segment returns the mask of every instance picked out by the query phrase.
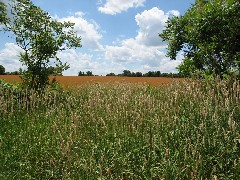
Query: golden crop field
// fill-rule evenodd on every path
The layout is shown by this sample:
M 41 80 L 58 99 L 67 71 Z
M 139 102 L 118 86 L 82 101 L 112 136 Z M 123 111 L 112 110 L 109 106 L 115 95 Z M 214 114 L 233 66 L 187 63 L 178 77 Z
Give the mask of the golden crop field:
M 182 78 L 174 78 L 154 77 L 128 77 L 100 76 L 57 76 L 52 76 L 50 77 L 50 81 L 55 77 L 56 77 L 57 82 L 65 86 L 75 86 L 84 84 L 99 83 L 139 83 L 152 85 L 156 86 L 170 83 L 174 81 L 180 81 L 184 79 Z M 21 82 L 21 80 L 19 76 L 15 75 L 0 75 L 0 79 L 3 79 L 7 81 L 8 82 L 14 83 L 15 82 Z

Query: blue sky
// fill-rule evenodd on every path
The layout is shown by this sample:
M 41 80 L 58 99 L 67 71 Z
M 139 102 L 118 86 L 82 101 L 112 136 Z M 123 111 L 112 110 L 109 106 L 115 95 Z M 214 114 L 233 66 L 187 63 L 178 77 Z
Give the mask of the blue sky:
M 75 23 L 75 30 L 78 35 L 82 37 L 82 48 L 68 50 L 58 53 L 63 62 L 68 62 L 70 65 L 70 69 L 64 72 L 64 75 L 77 75 L 79 71 L 92 71 L 93 74 L 104 75 L 111 72 L 120 73 L 125 69 L 135 72 L 139 71 L 144 72 L 160 70 L 162 72 L 176 72 L 176 66 L 181 63 L 182 57 L 179 53 L 176 61 L 171 61 L 165 56 L 166 50 L 166 42 L 163 42 L 157 34 L 162 32 L 168 18 L 174 15 L 182 15 L 190 7 L 194 0 L 103 0 L 51 0 L 31 0 L 35 5 L 40 6 L 43 10 L 48 12 L 51 16 L 59 21 L 70 21 Z M 0 31 L 0 62 L 6 69 L 6 71 L 13 71 L 18 70 L 21 66 L 18 56 L 21 49 L 14 43 L 14 39 L 9 38 L 6 34 Z M 8 0 L 0 0 L 5 2 Z

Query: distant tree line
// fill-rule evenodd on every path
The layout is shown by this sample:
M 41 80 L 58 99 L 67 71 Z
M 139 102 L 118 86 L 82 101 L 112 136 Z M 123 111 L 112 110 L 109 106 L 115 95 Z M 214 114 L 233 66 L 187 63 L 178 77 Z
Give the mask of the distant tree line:
M 159 71 L 148 71 L 147 73 L 137 72 L 132 72 L 129 70 L 124 70 L 123 73 L 119 74 L 116 75 L 116 74 L 112 72 L 106 75 L 107 76 L 117 76 L 134 77 L 165 77 L 176 78 L 180 78 L 185 77 L 181 74 L 177 73 L 162 73 Z M 59 75 L 57 76 L 62 76 L 62 74 L 60 70 L 59 72 L 57 67 L 50 66 L 47 68 L 49 72 L 48 73 L 49 75 L 54 76 Z M 20 68 L 20 71 L 9 72 L 5 72 L 5 68 L 1 65 L 0 66 L 0 75 L 20 75 L 22 70 Z M 99 76 L 93 74 L 92 71 L 88 71 L 84 72 L 85 71 L 79 71 L 78 76 Z
M 3 74 L 0 75 L 19 75 L 19 71 L 14 71 L 12 72 L 6 72 Z
M 19 75 L 19 72 L 18 71 L 10 72 L 5 72 L 5 67 L 2 65 L 0 65 L 0 75 Z
M 117 75 L 113 73 L 112 72 L 106 75 L 107 76 L 119 76 L 134 77 L 164 77 L 179 78 L 184 77 L 178 73 L 162 73 L 159 71 L 148 71 L 147 73 L 137 72 L 132 72 L 129 70 L 124 70 L 122 74 L 119 74 Z
M 94 76 L 92 72 L 93 71 L 82 72 L 84 71 L 79 71 L 78 76 Z
M 62 71 L 57 68 L 59 67 L 48 66 L 50 67 L 47 67 L 48 74 L 51 76 L 57 76 L 55 75 L 62 76 Z M 22 70 L 23 71 L 20 67 L 20 70 L 18 71 L 9 72 L 5 72 L 5 67 L 2 65 L 0 65 L 0 75 L 21 75 Z

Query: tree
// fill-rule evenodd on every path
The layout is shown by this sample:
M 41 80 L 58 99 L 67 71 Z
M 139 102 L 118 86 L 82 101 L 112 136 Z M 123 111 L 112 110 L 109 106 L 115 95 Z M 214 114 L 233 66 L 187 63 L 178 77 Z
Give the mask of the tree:
M 53 66 L 49 66 L 51 67 L 48 67 L 48 71 L 49 75 L 56 75 L 55 72 L 55 68 Z
M 19 72 L 18 71 L 15 71 L 11 72 L 5 72 L 6 75 L 19 75 Z
M 6 10 L 6 5 L 2 2 L 0 2 L 0 24 L 5 23 L 7 22 L 7 18 L 6 13 L 7 15 Z
M 107 76 L 116 76 L 114 72 L 113 74 L 112 72 L 106 75 Z
M 154 77 L 154 72 L 152 71 L 150 71 L 146 73 L 145 76 L 148 77 Z
M 86 74 L 88 76 L 93 76 L 93 73 L 91 71 L 87 71 Z
M 136 77 L 136 73 L 135 72 L 131 72 L 131 76 L 130 74 L 131 77 Z
M 161 72 L 160 71 L 156 71 L 155 74 L 156 77 L 161 77 Z
M 84 76 L 84 72 L 80 71 L 79 70 L 78 76 Z
M 59 73 L 69 68 L 69 66 L 67 63 L 63 63 L 57 55 L 58 52 L 75 47 L 80 47 L 81 38 L 76 35 L 73 30 L 74 24 L 75 23 L 65 22 L 62 23 L 52 19 L 48 13 L 43 11 L 40 7 L 35 6 L 30 0 L 14 0 L 12 7 L 12 19 L 7 23 L 5 23 L 5 31 L 11 31 L 15 36 L 17 45 L 22 48 L 24 52 L 20 54 L 20 60 L 23 64 L 27 66 L 27 70 L 21 72 L 23 82 L 30 88 L 37 89 L 41 89 L 45 88 L 49 81 L 48 77 L 50 72 L 48 68 L 51 60 L 55 59 L 55 66 Z
M 0 75 L 4 75 L 5 73 L 5 69 L 1 64 L 0 66 Z
M 188 77 L 192 76 L 195 71 L 196 73 L 198 69 L 196 68 L 193 60 L 194 59 L 190 59 L 186 58 L 183 63 L 180 64 L 177 68 L 179 72 L 179 74 L 183 76 Z
M 127 70 L 124 70 L 123 72 L 123 76 L 131 77 L 131 71 Z
M 46 69 L 48 69 L 48 74 L 52 76 L 62 76 L 62 72 L 60 71 L 59 70 L 57 67 L 50 66 Z
M 142 77 L 142 73 L 140 72 L 136 72 L 136 77 Z
M 178 68 L 181 74 L 189 75 L 196 72 L 203 73 L 209 72 L 208 73 L 222 76 L 225 74 L 230 74 L 234 72 L 239 73 L 240 67 L 240 30 L 240 2 L 232 0 L 197 0 L 192 6 L 184 15 L 179 17 L 175 16 L 168 20 L 166 28 L 160 35 L 164 41 L 168 41 L 168 50 L 167 55 L 170 59 L 175 60 L 178 52 L 183 51 L 184 55 L 183 63 Z

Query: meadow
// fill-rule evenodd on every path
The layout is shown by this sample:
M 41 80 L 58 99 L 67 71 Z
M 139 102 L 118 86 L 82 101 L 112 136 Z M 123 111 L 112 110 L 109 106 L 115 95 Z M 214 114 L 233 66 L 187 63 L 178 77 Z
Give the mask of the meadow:
M 15 93 L 14 89 L 0 85 L 0 179 L 171 179 L 240 179 L 240 129 L 239 125 L 240 115 L 240 81 L 229 82 L 220 80 L 210 81 L 195 81 L 191 80 L 173 81 L 164 86 L 153 86 L 148 84 L 123 82 L 119 83 L 90 83 L 53 90 L 48 90 L 40 94 L 33 91 Z

